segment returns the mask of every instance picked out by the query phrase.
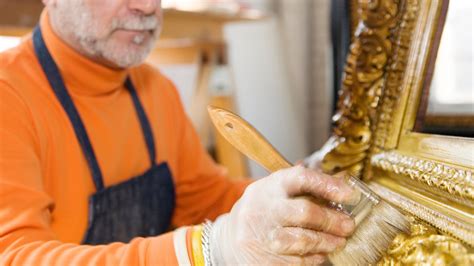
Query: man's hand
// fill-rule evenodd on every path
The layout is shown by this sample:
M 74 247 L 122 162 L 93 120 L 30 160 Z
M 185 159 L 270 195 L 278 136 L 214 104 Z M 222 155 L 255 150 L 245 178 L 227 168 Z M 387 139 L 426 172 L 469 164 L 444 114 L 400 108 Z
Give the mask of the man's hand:
M 300 166 L 279 171 L 250 185 L 242 197 L 234 206 L 230 213 L 220 217 L 214 225 L 211 237 L 211 250 L 214 262 L 221 265 L 242 264 L 307 264 L 312 265 L 324 263 L 326 255 L 345 245 L 346 239 L 354 230 L 354 222 L 350 217 L 334 210 L 327 208 L 324 202 L 331 201 L 345 203 L 352 203 L 357 202 L 358 196 L 342 179 L 336 178 L 304 168 Z

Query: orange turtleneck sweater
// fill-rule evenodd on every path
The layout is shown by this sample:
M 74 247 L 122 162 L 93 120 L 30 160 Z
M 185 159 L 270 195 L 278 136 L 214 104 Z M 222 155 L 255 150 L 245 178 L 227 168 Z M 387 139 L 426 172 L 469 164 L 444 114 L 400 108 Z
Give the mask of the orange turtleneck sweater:
M 108 245 L 94 246 L 79 245 L 87 228 L 88 198 L 95 190 L 88 167 L 68 117 L 53 93 L 34 53 L 31 35 L 18 46 L 0 55 L 0 265 L 85 265 L 90 264 L 113 265 L 177 265 L 176 253 L 187 254 L 187 250 L 175 251 L 181 242 L 186 250 L 186 239 L 176 239 L 178 234 L 172 232 L 161 236 L 135 239 L 128 243 L 113 243 Z M 175 227 L 199 223 L 206 218 L 212 219 L 221 214 L 227 212 L 242 193 L 248 181 L 236 183 L 226 179 L 224 170 L 215 164 L 202 147 L 197 135 L 183 110 L 176 90 L 172 83 L 150 66 L 144 65 L 126 70 L 114 70 L 98 64 L 82 56 L 64 43 L 52 30 L 46 11 L 40 22 L 46 44 L 61 72 L 62 76 L 87 129 L 107 186 L 119 183 L 144 172 L 149 166 L 149 159 L 141 130 L 130 95 L 123 85 L 126 76 L 130 75 L 150 120 L 156 144 L 157 162 L 167 162 L 173 175 L 176 193 L 176 206 L 172 222 Z M 190 233 L 179 235 L 189 238 Z

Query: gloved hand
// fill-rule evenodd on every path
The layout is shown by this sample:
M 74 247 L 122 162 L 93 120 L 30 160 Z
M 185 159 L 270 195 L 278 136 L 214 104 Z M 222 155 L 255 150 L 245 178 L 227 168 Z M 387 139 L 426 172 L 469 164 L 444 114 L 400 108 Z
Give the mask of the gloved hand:
M 360 195 L 356 194 L 342 179 L 336 178 L 299 166 L 276 172 L 250 185 L 229 213 L 222 216 L 214 223 L 210 238 L 210 245 L 213 265 L 222 265 L 250 264 L 259 265 L 284 264 L 303 264 L 314 265 L 324 263 L 327 254 L 345 245 L 345 238 L 353 232 L 355 226 L 353 221 L 349 216 L 328 208 L 321 199 L 350 204 L 357 202 Z

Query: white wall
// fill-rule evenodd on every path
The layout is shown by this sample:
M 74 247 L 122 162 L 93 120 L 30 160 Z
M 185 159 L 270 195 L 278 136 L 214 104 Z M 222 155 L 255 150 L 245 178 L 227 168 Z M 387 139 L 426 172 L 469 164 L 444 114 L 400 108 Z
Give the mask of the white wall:
M 289 160 L 293 162 L 302 158 L 307 155 L 305 144 L 305 122 L 302 116 L 298 113 L 299 105 L 289 79 L 278 25 L 275 19 L 271 18 L 262 21 L 254 22 L 241 22 L 227 25 L 225 32 L 229 47 L 229 59 L 235 78 L 237 107 L 240 114 L 253 125 Z M 267 175 L 265 171 L 251 163 L 251 176 L 260 176 Z

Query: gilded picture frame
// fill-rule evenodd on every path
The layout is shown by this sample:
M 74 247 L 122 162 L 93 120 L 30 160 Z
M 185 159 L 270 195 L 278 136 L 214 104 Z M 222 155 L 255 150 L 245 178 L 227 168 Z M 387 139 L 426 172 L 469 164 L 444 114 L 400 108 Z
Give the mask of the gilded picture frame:
M 334 123 L 331 149 L 325 155 L 321 166 L 326 172 L 333 173 L 345 170 L 367 181 L 373 190 L 386 200 L 410 216 L 412 220 L 412 235 L 399 235 L 379 264 L 385 265 L 433 263 L 474 265 L 474 139 L 426 134 L 414 132 L 415 122 L 420 116 L 418 111 L 423 93 L 429 89 L 439 44 L 449 4 L 449 0 L 351 0 L 351 6 L 353 34 L 349 53 L 346 62 Z

